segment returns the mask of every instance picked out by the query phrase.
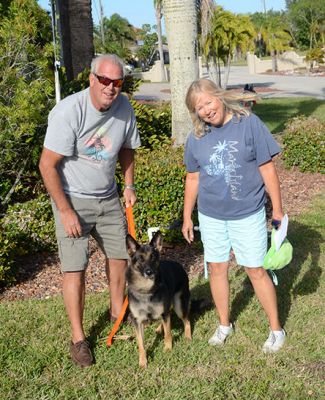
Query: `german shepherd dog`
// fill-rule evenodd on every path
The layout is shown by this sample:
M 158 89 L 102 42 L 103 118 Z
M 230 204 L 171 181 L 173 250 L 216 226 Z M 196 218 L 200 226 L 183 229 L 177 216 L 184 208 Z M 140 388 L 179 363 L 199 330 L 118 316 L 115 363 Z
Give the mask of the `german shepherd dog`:
M 130 259 L 127 275 L 129 307 L 134 325 L 138 344 L 139 356 L 139 366 L 145 368 L 147 365 L 146 351 L 144 345 L 144 323 L 162 318 L 162 323 L 156 331 L 159 332 L 164 331 L 164 346 L 165 350 L 172 350 L 171 322 L 170 317 L 172 305 L 179 318 L 183 321 L 186 339 L 191 340 L 191 328 L 189 318 L 190 299 L 189 282 L 187 274 L 181 265 L 177 262 L 160 260 L 160 253 L 162 249 L 162 234 L 157 231 L 149 244 L 141 245 L 130 235 L 127 235 L 126 241 Z

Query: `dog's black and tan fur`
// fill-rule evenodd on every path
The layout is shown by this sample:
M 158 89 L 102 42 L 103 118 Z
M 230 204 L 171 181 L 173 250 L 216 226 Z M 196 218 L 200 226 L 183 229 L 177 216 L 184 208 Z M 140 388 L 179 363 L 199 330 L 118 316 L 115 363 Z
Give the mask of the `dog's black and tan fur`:
M 172 305 L 178 317 L 184 322 L 185 337 L 190 340 L 191 338 L 191 328 L 189 318 L 190 294 L 188 277 L 182 266 L 178 262 L 160 260 L 160 254 L 162 247 L 162 235 L 158 231 L 154 236 L 149 244 L 141 245 L 128 234 L 126 239 L 130 260 L 127 272 L 129 307 L 135 327 L 139 351 L 139 363 L 140 367 L 147 367 L 147 359 L 144 344 L 144 322 L 155 320 L 162 318 L 162 325 L 164 332 L 165 351 L 172 349 L 172 340 L 170 314 Z

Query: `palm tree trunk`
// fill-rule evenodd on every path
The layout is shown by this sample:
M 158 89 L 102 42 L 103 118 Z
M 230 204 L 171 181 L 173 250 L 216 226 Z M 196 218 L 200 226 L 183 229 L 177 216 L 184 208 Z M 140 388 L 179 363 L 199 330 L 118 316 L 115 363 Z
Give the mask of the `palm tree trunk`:
M 272 60 L 272 72 L 276 72 L 277 70 L 277 57 L 276 52 L 275 50 L 271 50 L 270 52 Z
M 229 53 L 227 57 L 227 65 L 225 71 L 225 77 L 223 85 L 222 84 L 223 89 L 226 89 L 227 87 L 228 82 L 229 78 L 230 71 L 231 59 L 231 54 Z
M 83 71 L 86 67 L 90 67 L 91 61 L 94 55 L 93 34 L 93 28 L 91 8 L 91 0 L 56 0 L 59 12 L 59 27 L 61 42 L 63 65 L 66 69 L 67 77 L 69 81 L 77 78 L 78 74 Z
M 198 62 L 197 39 L 197 15 L 196 0 L 163 0 L 163 5 L 170 59 L 171 96 L 172 110 L 172 135 L 176 145 L 180 145 L 184 143 L 188 134 L 192 127 L 188 112 L 185 105 L 185 98 L 188 87 L 194 80 L 198 79 L 199 73 Z
M 220 80 L 220 76 L 218 69 L 216 56 L 214 54 L 211 59 L 207 62 L 208 68 L 208 73 L 209 79 L 218 84 L 218 83 Z

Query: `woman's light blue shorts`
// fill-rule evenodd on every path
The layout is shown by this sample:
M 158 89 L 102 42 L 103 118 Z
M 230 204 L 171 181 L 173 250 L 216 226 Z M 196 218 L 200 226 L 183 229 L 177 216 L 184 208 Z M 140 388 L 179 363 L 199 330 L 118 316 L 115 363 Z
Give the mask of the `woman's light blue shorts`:
M 198 213 L 201 238 L 204 248 L 204 254 L 205 262 L 217 263 L 229 261 L 231 247 L 233 249 L 237 263 L 242 266 L 254 268 L 261 267 L 267 250 L 267 232 L 265 207 L 263 207 L 260 211 L 248 217 L 238 220 L 220 220 Z

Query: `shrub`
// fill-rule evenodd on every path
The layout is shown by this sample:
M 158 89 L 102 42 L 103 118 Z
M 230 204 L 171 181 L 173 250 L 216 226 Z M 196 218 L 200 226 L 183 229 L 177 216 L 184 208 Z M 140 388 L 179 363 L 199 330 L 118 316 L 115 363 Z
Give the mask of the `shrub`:
M 49 199 L 45 194 L 41 194 L 37 199 L 31 200 L 24 203 L 18 203 L 8 207 L 6 214 L 1 221 L 0 240 L 0 286 L 6 286 L 14 281 L 14 277 L 16 270 L 15 262 L 18 256 L 22 256 L 29 253 L 34 253 L 46 250 L 52 251 L 56 249 L 56 243 L 54 221 L 51 206 Z
M 300 116 L 292 119 L 286 124 L 283 136 L 283 141 L 284 147 L 283 156 L 284 162 L 286 167 L 290 167 L 297 166 L 301 172 L 325 172 L 325 123 L 321 122 L 313 117 Z
M 175 240 L 181 236 L 180 229 L 176 230 L 164 230 L 172 225 L 177 225 L 178 221 L 182 220 L 183 200 L 185 169 L 183 162 L 183 147 L 176 148 L 167 143 L 160 146 L 155 146 L 151 151 L 147 149 L 141 149 L 137 151 L 136 158 L 136 174 L 135 178 L 137 190 L 137 202 L 134 208 L 134 215 L 136 227 L 137 238 L 141 241 L 147 240 L 147 228 L 159 226 L 166 235 L 166 240 Z
M 15 243 L 16 243 L 15 249 L 16 255 L 23 255 L 29 253 L 34 253 L 40 251 L 56 249 L 56 245 L 54 221 L 52 217 L 52 211 L 49 199 L 45 194 L 41 194 L 38 198 L 22 203 L 18 203 L 8 207 L 7 212 L 2 221 L 3 230 L 7 239 Z
M 4 286 L 14 281 L 14 257 L 16 244 L 12 241 L 7 238 L 3 231 L 3 229 L 1 226 L 0 235 L 0 287 Z
M 139 130 L 142 144 L 143 147 L 150 148 L 155 144 L 159 145 L 158 144 L 162 142 L 170 142 L 168 140 L 171 136 L 171 112 L 170 105 L 162 106 L 158 108 L 152 107 L 146 104 L 142 104 L 132 99 L 131 98 L 131 103 L 134 109 L 135 114 L 137 122 L 137 126 Z

